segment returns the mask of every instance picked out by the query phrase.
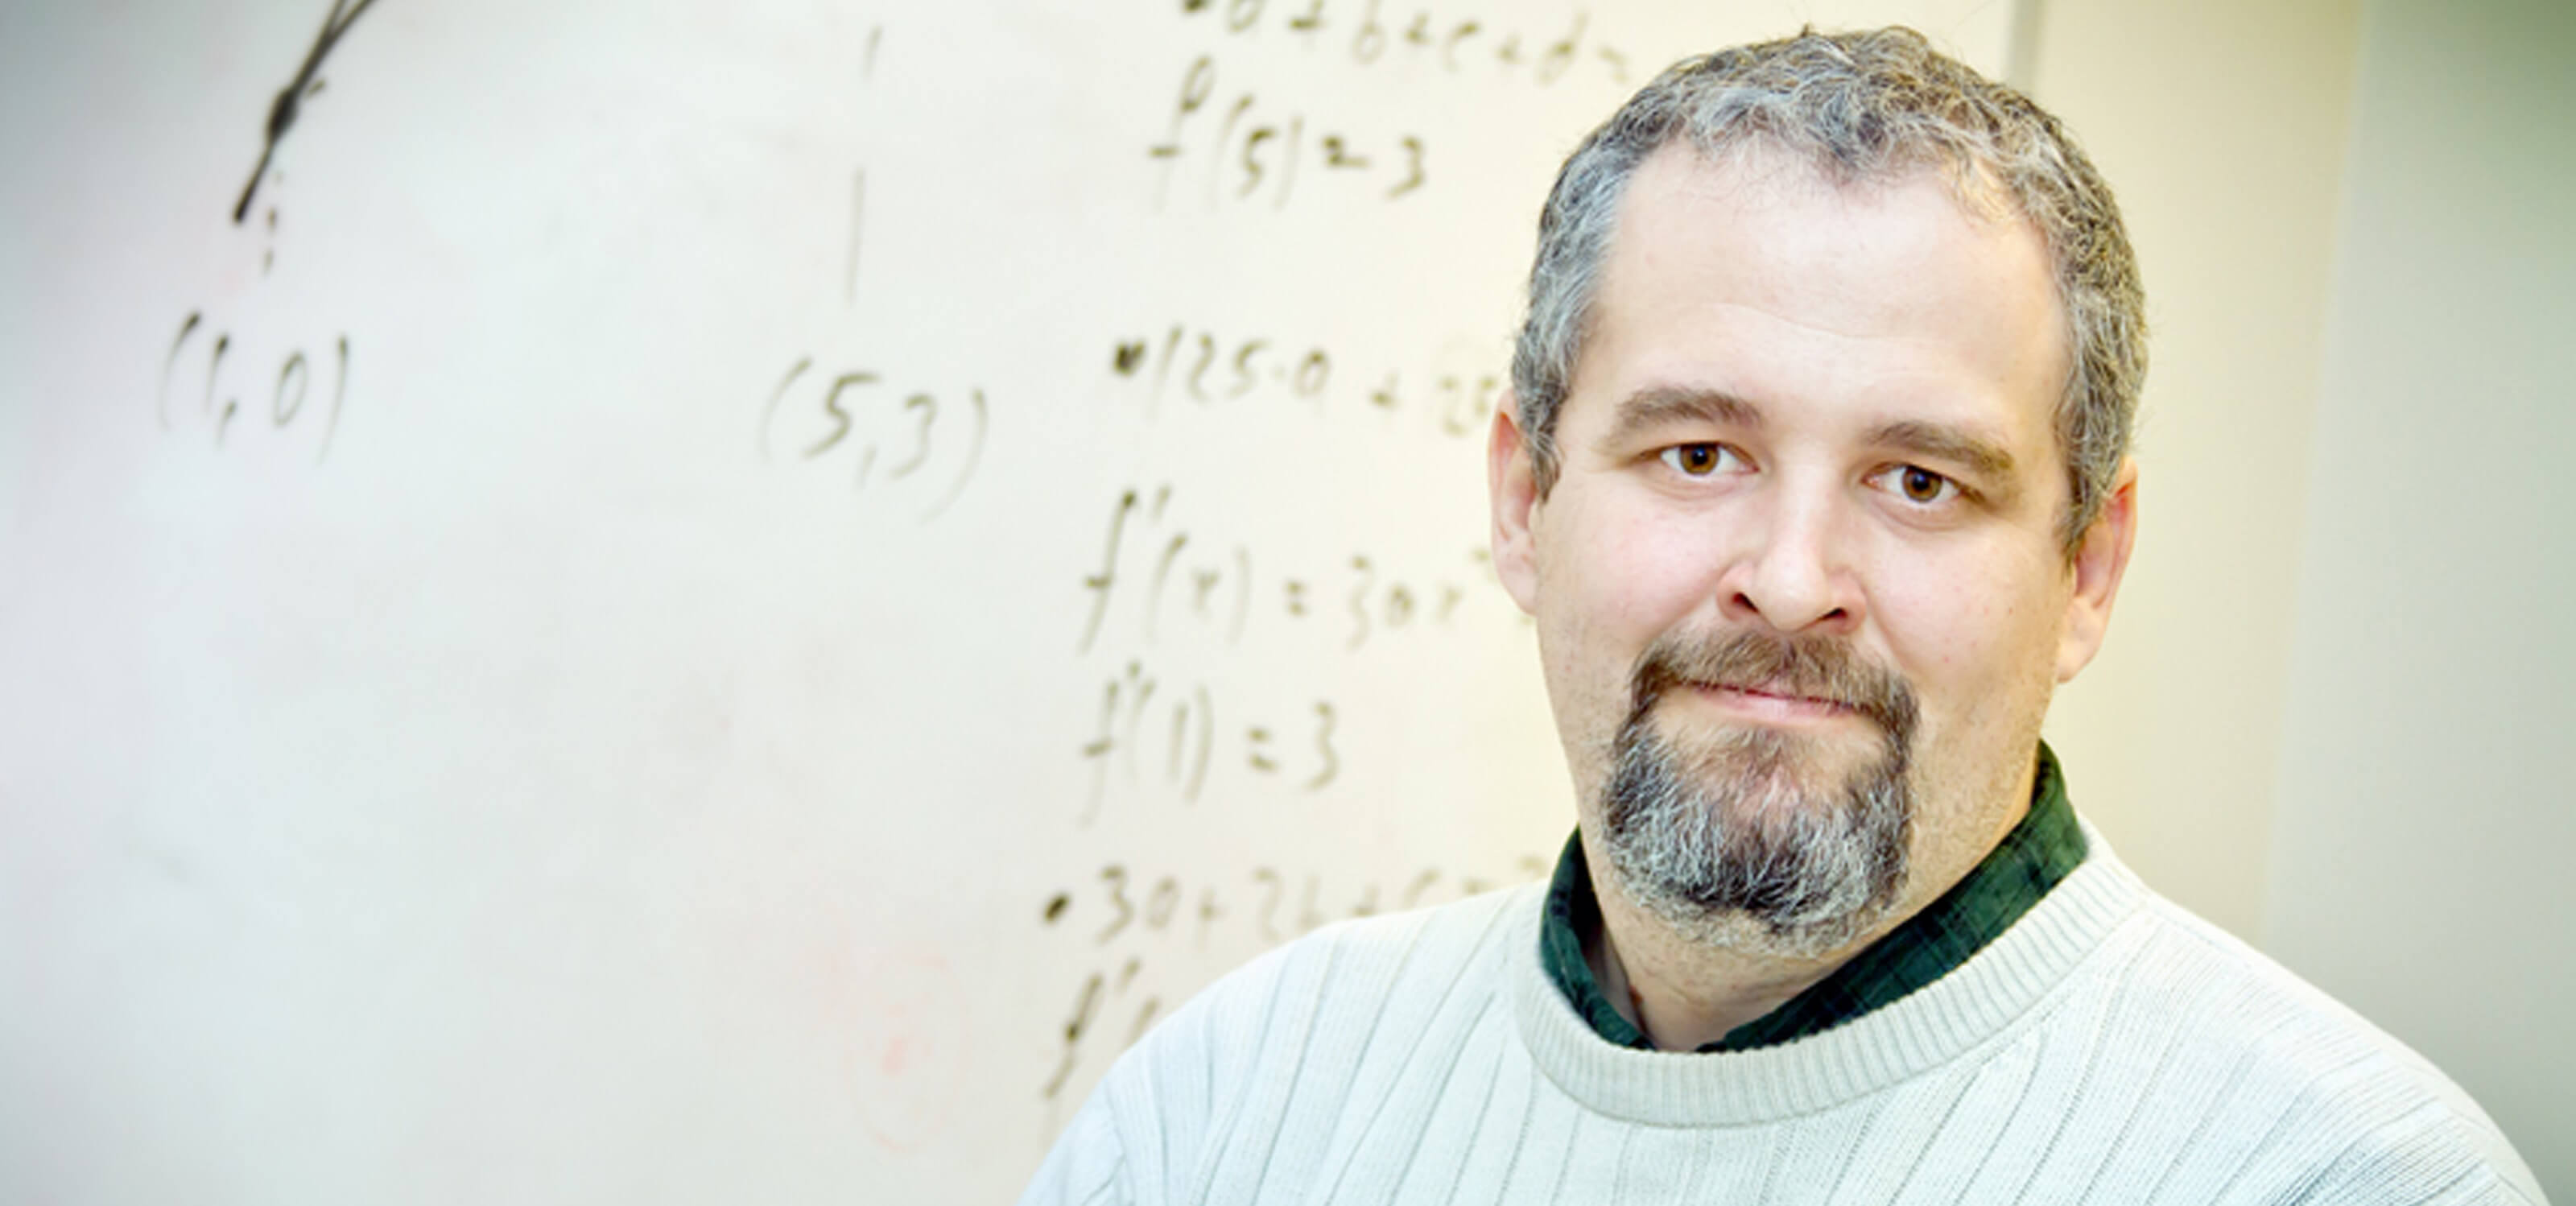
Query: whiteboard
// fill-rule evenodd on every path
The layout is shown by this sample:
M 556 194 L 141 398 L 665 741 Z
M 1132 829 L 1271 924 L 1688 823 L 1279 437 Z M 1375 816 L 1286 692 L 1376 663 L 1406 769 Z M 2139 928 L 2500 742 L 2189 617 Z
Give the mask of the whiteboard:
M 1117 1051 L 1223 969 L 1329 919 L 1448 900 L 1543 873 L 1573 817 L 1530 632 L 1487 570 L 1481 443 L 1506 363 L 1537 209 L 1558 160 L 1650 72 L 1682 53 L 1796 28 L 1905 19 L 1994 73 L 2012 36 L 2007 5 L 1308 0 L 913 4 L 59 4 L 0 17 L 9 179 L 0 189 L 0 506 L 0 1200 L 35 1202 L 1008 1200 Z

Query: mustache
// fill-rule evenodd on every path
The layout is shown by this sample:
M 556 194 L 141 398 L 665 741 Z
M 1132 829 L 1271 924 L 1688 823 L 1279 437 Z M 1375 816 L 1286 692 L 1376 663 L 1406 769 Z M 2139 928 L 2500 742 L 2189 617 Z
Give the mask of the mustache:
M 1918 713 L 1914 691 L 1902 676 L 1859 652 L 1855 646 L 1840 637 L 1778 637 L 1743 631 L 1714 635 L 1675 631 L 1658 638 L 1640 656 L 1632 675 L 1632 722 L 1640 722 L 1668 690 L 1694 684 L 1821 700 L 1848 707 L 1873 720 L 1884 732 L 1901 739 L 1911 734 Z

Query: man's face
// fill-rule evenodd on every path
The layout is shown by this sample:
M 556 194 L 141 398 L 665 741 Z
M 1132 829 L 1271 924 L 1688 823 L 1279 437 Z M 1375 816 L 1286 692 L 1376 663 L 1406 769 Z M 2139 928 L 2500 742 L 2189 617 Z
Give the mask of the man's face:
M 1580 361 L 1555 431 L 1561 471 L 1548 496 L 1537 497 L 1522 435 L 1505 407 L 1492 444 L 1498 572 L 1538 625 L 1546 676 L 1594 856 L 1640 904 L 1679 922 L 1696 909 L 1707 937 L 1811 955 L 1930 899 L 1985 854 L 2025 808 L 2039 726 L 2053 688 L 2092 656 L 2125 558 L 2133 497 L 2126 478 L 2072 564 L 2055 539 L 2069 491 L 2051 420 L 2069 359 L 2043 241 L 2024 220 L 1971 216 L 1933 173 L 1841 189 L 1791 157 L 1756 148 L 1712 160 L 1675 145 L 1644 162 L 1626 190 Z

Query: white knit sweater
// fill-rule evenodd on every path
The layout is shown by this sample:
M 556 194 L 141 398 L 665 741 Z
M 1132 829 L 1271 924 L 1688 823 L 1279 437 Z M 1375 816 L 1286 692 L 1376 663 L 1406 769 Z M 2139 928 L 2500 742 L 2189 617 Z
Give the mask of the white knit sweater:
M 2479 1108 L 2422 1058 L 2249 948 L 2149 891 L 2090 833 L 2091 857 L 1998 940 L 1931 986 L 1824 1033 L 1767 1049 L 1717 1054 L 1650 1053 L 1616 1047 L 1591 1033 L 1538 962 L 1539 886 L 1321 930 L 1230 975 L 1170 1018 L 1114 1066 L 1043 1165 L 1022 1204 L 1079 1203 L 2002 1203 L 2542 1203 L 2533 1177 Z

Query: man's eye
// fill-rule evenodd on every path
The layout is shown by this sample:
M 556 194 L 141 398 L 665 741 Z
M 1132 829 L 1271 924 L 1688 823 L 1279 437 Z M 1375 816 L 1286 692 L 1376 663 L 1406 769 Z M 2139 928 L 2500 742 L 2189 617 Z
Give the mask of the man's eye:
M 1686 475 L 1698 477 L 1709 476 L 1725 466 L 1733 456 L 1724 445 L 1713 443 L 1692 443 L 1665 448 L 1659 458 L 1669 466 Z
M 1955 482 L 1939 473 L 1916 466 L 1902 465 L 1889 470 L 1890 483 L 1903 498 L 1918 505 L 1929 505 L 1944 501 L 1958 493 L 1959 488 Z

